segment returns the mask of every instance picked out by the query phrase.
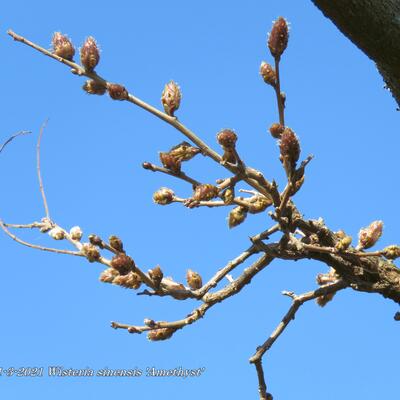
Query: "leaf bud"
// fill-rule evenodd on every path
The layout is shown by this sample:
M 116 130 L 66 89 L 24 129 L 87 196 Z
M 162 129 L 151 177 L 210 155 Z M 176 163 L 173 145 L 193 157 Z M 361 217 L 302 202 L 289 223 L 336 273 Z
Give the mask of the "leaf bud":
M 298 138 L 294 132 L 289 128 L 285 128 L 282 134 L 279 142 L 280 152 L 282 158 L 284 163 L 286 159 L 289 163 L 291 168 L 294 168 L 299 158 L 300 154 L 300 146 Z
M 135 266 L 135 264 L 132 258 L 122 253 L 121 253 L 114 256 L 111 261 L 111 267 L 116 269 L 121 275 L 127 275 Z
M 276 75 L 275 71 L 271 65 L 263 61 L 262 62 L 260 66 L 260 74 L 263 78 L 264 82 L 274 87 L 275 87 L 276 83 Z
M 141 285 L 142 282 L 139 275 L 136 273 L 132 271 L 131 270 L 128 274 L 115 276 L 112 282 L 113 284 L 121 286 L 130 289 L 138 289 Z
M 104 244 L 101 238 L 98 236 L 94 234 L 92 234 L 88 236 L 89 241 L 92 245 L 100 247 L 102 249 L 104 248 Z
M 94 80 L 87 80 L 81 88 L 89 94 L 102 95 L 106 92 L 107 89 L 106 86 Z
M 89 36 L 84 43 L 80 50 L 80 55 L 81 63 L 87 71 L 92 72 L 97 65 L 100 59 L 100 54 L 98 46 L 95 40 L 92 36 Z
M 225 149 L 230 149 L 235 147 L 237 139 L 237 135 L 236 134 L 233 130 L 229 129 L 222 129 L 217 135 L 217 140 L 220 145 Z
M 115 100 L 121 100 L 119 101 L 127 100 L 129 96 L 129 94 L 125 87 L 119 84 L 113 83 L 108 83 L 107 86 L 108 93 L 111 98 Z
M 53 51 L 52 53 L 58 56 L 67 60 L 72 61 L 75 54 L 75 50 L 73 45 L 72 43 L 66 35 L 61 34 L 61 32 L 56 32 L 53 34 L 52 41 Z
M 188 161 L 201 152 L 199 148 L 192 146 L 187 142 L 183 142 L 173 147 L 169 152 L 169 154 L 173 157 L 179 162 L 184 161 Z
M 112 268 L 107 268 L 106 270 L 102 271 L 99 277 L 99 279 L 101 282 L 108 283 L 112 283 L 115 277 L 119 275 L 118 271 L 116 269 Z
M 237 226 L 243 222 L 246 219 L 248 210 L 245 207 L 240 206 L 233 208 L 230 212 L 228 218 L 228 225 L 230 229 Z
M 147 335 L 148 340 L 153 341 L 159 341 L 168 339 L 172 336 L 175 331 L 175 329 L 171 328 L 157 328 L 159 329 L 154 329 L 149 331 Z
M 188 284 L 191 290 L 196 290 L 202 287 L 202 279 L 200 275 L 196 272 L 190 269 L 187 270 L 186 279 Z
M 57 226 L 53 228 L 47 233 L 55 240 L 63 240 L 65 237 L 65 233 L 63 229 Z
M 350 236 L 345 236 L 336 243 L 335 248 L 336 249 L 339 251 L 344 251 L 348 249 L 352 242 L 352 237 Z
M 385 258 L 392 260 L 400 257 L 400 246 L 396 245 L 390 245 L 383 249 L 383 254 Z
M 181 170 L 181 162 L 174 157 L 174 156 L 169 153 L 160 152 L 159 155 L 160 160 L 164 167 L 170 170 L 176 174 L 179 174 Z
M 93 262 L 98 261 L 98 260 L 100 257 L 100 253 L 97 247 L 90 243 L 84 243 L 81 250 L 89 262 Z
M 383 222 L 379 220 L 372 222 L 367 228 L 362 228 L 359 232 L 359 241 L 356 249 L 367 249 L 375 245 L 377 241 L 378 241 L 382 234 L 383 226 Z
M 283 17 L 279 17 L 274 23 L 268 39 L 268 46 L 271 53 L 274 58 L 279 60 L 286 48 L 288 43 L 289 33 L 288 25 L 286 21 Z
M 285 128 L 284 126 L 278 123 L 274 123 L 270 126 L 269 130 L 272 136 L 277 139 L 280 139 L 281 135 L 283 132 Z
M 83 233 L 80 227 L 79 226 L 75 226 L 71 228 L 69 234 L 72 240 L 80 241 L 83 235 Z
M 156 191 L 153 195 L 153 201 L 158 204 L 161 205 L 167 205 L 172 203 L 174 199 L 175 195 L 173 191 L 172 190 L 168 188 L 163 187 Z
M 163 273 L 159 265 L 148 271 L 150 277 L 153 281 L 157 288 L 159 287 L 163 278 Z
M 215 186 L 211 184 L 199 184 L 194 190 L 193 199 L 196 201 L 207 201 L 212 199 L 218 196 L 219 189 Z
M 175 82 L 171 80 L 170 82 L 166 84 L 164 89 L 162 93 L 161 100 L 163 106 L 166 113 L 171 116 L 174 116 L 174 112 L 179 108 L 181 100 L 181 92 L 179 86 Z

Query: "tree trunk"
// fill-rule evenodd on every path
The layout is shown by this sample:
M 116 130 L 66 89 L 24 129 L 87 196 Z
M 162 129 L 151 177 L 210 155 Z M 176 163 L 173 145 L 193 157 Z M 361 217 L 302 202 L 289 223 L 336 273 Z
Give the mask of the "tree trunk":
M 376 63 L 378 69 L 396 101 L 400 107 L 400 0 L 312 0 L 315 5 L 336 25 L 339 30 L 355 44 Z

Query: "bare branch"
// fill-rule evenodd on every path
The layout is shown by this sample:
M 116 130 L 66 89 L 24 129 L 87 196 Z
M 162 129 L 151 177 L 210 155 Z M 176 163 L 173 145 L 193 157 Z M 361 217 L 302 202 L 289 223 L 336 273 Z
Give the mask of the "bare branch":
M 23 135 L 31 133 L 30 131 L 20 131 L 13 135 L 4 142 L 0 147 L 0 153 L 2 152 L 6 145 L 10 143 L 13 139 L 21 135 Z

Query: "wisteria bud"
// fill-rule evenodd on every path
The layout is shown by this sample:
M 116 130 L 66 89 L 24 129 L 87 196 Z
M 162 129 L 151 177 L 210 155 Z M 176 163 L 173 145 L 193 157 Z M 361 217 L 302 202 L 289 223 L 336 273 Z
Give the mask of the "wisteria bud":
M 234 189 L 229 187 L 224 191 L 222 195 L 224 203 L 227 204 L 231 204 L 233 202 L 234 198 Z
M 61 32 L 56 32 L 53 34 L 52 41 L 53 51 L 52 53 L 67 60 L 72 61 L 75 54 L 75 49 L 72 43 L 66 35 L 61 34 Z
M 160 328 L 158 329 L 150 330 L 147 335 L 148 340 L 153 341 L 159 341 L 168 339 L 172 336 L 175 331 L 175 329 L 171 328 Z M 165 321 L 160 321 L 163 322 Z
M 99 277 L 99 279 L 101 282 L 108 283 L 112 283 L 115 277 L 119 275 L 119 273 L 116 269 L 112 268 L 107 268 L 106 270 L 102 271 Z
M 54 225 L 50 219 L 46 217 L 45 217 L 41 219 L 41 225 L 40 229 L 39 229 L 41 233 L 46 233 L 50 231 L 54 226 Z
M 400 246 L 396 245 L 390 245 L 383 249 L 383 254 L 385 258 L 392 260 L 400 257 Z
M 125 275 L 129 273 L 135 265 L 135 264 L 132 258 L 122 253 L 121 253 L 117 255 L 116 255 L 112 258 L 111 263 L 112 268 L 115 268 L 121 275 Z
M 169 153 L 160 152 L 159 155 L 160 160 L 164 167 L 168 169 L 177 174 L 180 173 L 181 169 L 181 162 L 174 157 L 174 156 Z
M 111 98 L 115 100 L 119 100 L 122 101 L 128 99 L 129 95 L 128 92 L 125 87 L 119 84 L 113 83 L 109 83 L 107 86 L 108 93 Z
M 120 252 L 124 252 L 123 248 L 123 244 L 122 240 L 118 237 L 114 235 L 111 235 L 109 238 L 109 245 L 117 251 Z
M 100 253 L 97 247 L 90 243 L 84 243 L 81 250 L 89 262 L 93 262 L 97 261 L 100 257 Z
M 72 240 L 80 241 L 83 235 L 83 233 L 80 227 L 79 226 L 75 226 L 71 228 L 69 234 Z
M 279 17 L 274 23 L 268 39 L 268 46 L 273 57 L 279 60 L 286 48 L 288 43 L 289 33 L 288 25 L 286 21 L 283 17 Z
M 237 135 L 236 134 L 233 130 L 229 129 L 224 129 L 217 133 L 217 140 L 220 145 L 225 149 L 230 149 L 235 147 L 237 139 Z
M 260 68 L 260 74 L 263 78 L 264 82 L 274 87 L 276 84 L 276 75 L 275 71 L 271 65 L 264 61 L 262 61 Z
M 337 242 L 335 246 L 335 249 L 339 251 L 344 251 L 348 249 L 352 242 L 352 237 L 350 236 L 345 236 Z
M 283 160 L 285 163 L 285 160 L 289 161 L 291 167 L 294 168 L 299 158 L 300 154 L 300 146 L 298 138 L 294 132 L 290 128 L 286 128 L 281 135 L 280 142 L 279 141 L 280 152 Z
M 168 188 L 163 187 L 156 191 L 153 195 L 153 201 L 158 204 L 161 205 L 167 205 L 172 203 L 174 199 L 175 195 L 173 191 L 172 190 Z
M 173 147 L 169 152 L 169 154 L 173 157 L 179 162 L 184 161 L 188 161 L 201 152 L 199 148 L 192 146 L 187 142 L 183 142 Z
M 150 277 L 153 281 L 158 289 L 158 287 L 159 287 L 163 278 L 163 273 L 159 265 L 156 266 L 156 267 L 148 271 Z
M 245 207 L 239 206 L 234 208 L 230 211 L 228 218 L 228 225 L 230 229 L 239 225 L 246 219 L 248 210 Z
M 86 40 L 80 50 L 80 55 L 81 63 L 87 71 L 93 71 L 97 65 L 100 59 L 100 54 L 98 46 L 94 38 L 91 36 L 86 39 Z
M 89 241 L 92 245 L 100 247 L 102 249 L 104 248 L 104 244 L 102 239 L 98 236 L 94 234 L 92 234 L 88 236 Z
M 106 86 L 94 80 L 87 80 L 81 88 L 89 94 L 102 95 L 106 92 L 107 89 Z
M 166 84 L 164 89 L 162 93 L 161 100 L 163 106 L 166 113 L 171 116 L 174 116 L 174 112 L 179 108 L 181 100 L 181 92 L 179 86 L 175 82 L 171 80 L 170 82 Z
M 250 213 L 254 214 L 262 212 L 273 203 L 272 198 L 268 198 L 264 196 L 260 195 L 257 195 L 250 200 L 251 205 L 248 210 Z
M 274 123 L 270 126 L 269 130 L 271 134 L 274 138 L 279 139 L 285 128 L 284 126 L 278 123 Z
M 194 191 L 193 198 L 196 201 L 207 201 L 217 197 L 219 190 L 217 187 L 211 184 L 203 184 L 196 186 L 196 187 Z
M 112 282 L 113 284 L 121 286 L 126 288 L 133 289 L 138 289 L 141 285 L 142 282 L 139 275 L 136 273 L 132 271 L 125 275 L 119 275 L 115 276 Z
M 383 226 L 383 222 L 379 220 L 372 222 L 367 228 L 362 228 L 359 232 L 359 241 L 357 247 L 359 249 L 367 249 L 373 246 L 378 241 L 382 234 Z
M 63 229 L 59 227 L 54 227 L 47 233 L 55 240 L 63 240 L 65 237 L 65 233 Z
M 186 279 L 188 284 L 191 290 L 196 290 L 202 287 L 202 279 L 200 275 L 196 272 L 190 269 L 187 270 Z

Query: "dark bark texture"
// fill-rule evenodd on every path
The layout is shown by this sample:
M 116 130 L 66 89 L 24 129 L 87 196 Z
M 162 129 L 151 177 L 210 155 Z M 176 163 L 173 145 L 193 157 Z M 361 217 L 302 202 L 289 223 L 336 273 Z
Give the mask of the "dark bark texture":
M 342 33 L 346 36 L 376 63 L 377 67 L 383 78 L 387 87 L 391 92 L 397 103 L 400 107 L 400 0 L 312 0 L 315 5 L 322 11 L 324 15 L 332 21 Z

